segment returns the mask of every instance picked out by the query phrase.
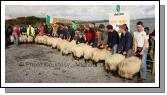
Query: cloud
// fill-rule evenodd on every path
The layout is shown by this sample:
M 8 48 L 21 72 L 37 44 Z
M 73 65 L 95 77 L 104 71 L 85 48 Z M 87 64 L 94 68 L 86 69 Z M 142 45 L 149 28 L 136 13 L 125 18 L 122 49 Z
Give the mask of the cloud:
M 5 7 L 5 19 L 15 18 L 23 16 L 31 16 L 44 17 L 47 15 L 49 15 L 53 17 L 59 17 L 71 19 L 84 20 L 99 20 L 108 19 L 109 13 L 115 12 L 115 6 L 103 5 L 84 5 L 80 6 L 76 5 L 39 5 L 8 5 L 6 6 Z M 142 6 L 134 5 L 122 5 L 121 8 L 122 11 L 129 11 L 131 19 L 143 18 L 147 18 L 154 17 L 155 15 L 155 6 L 147 5 L 140 5 Z

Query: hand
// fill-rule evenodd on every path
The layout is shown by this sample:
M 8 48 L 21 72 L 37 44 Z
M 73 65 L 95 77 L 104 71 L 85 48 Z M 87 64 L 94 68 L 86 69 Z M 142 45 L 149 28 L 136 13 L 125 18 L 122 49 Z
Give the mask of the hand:
M 121 52 L 122 51 L 118 51 L 119 55 Z
M 100 48 L 104 48 L 104 46 L 102 45 L 100 45 Z
M 123 55 L 126 55 L 126 52 L 124 50 Z
M 107 50 L 111 51 L 111 48 L 107 48 Z
M 105 48 L 108 48 L 108 45 L 106 45 Z
M 144 53 L 143 49 L 140 53 L 140 55 L 143 55 Z

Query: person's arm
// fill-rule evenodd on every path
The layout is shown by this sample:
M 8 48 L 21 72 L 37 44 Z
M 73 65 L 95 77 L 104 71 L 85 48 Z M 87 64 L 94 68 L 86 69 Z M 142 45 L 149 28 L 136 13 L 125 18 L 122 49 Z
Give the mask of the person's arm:
M 32 36 L 35 36 L 35 30 L 36 29 L 32 28 Z
M 126 42 L 125 49 L 126 54 L 127 52 L 131 47 L 132 43 L 132 38 L 131 34 L 128 34 L 126 40 L 125 44 Z
M 118 47 L 118 52 L 119 54 L 122 50 L 122 39 L 120 37 Z
M 144 40 L 144 44 L 141 52 L 139 53 L 142 55 L 143 55 L 145 50 L 147 46 L 148 41 L 146 37 Z
M 29 37 L 29 28 L 27 28 L 27 34 Z
M 147 48 L 148 38 L 146 34 L 147 33 L 143 33 L 144 37 L 144 43 L 142 48 L 142 52 L 141 50 L 140 55 L 143 55 L 146 48 Z
M 109 46 L 110 42 L 110 34 L 108 33 L 107 43 L 106 48 Z
M 134 49 L 134 53 L 136 53 L 138 44 L 137 45 L 136 34 L 135 32 L 131 35 L 133 35 L 133 39 Z
M 119 37 L 118 33 L 114 33 L 112 37 L 112 42 L 110 42 L 110 46 L 111 48 L 118 42 L 119 38 Z

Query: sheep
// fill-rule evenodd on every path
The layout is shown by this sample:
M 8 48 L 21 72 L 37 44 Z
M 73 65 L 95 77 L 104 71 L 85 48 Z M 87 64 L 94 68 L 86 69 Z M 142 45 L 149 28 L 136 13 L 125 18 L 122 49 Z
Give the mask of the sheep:
M 69 44 L 69 48 L 72 54 L 72 52 L 73 52 L 76 45 L 76 41 L 74 40 L 72 40 Z
M 83 50 L 84 48 L 83 49 L 84 43 L 79 43 L 81 44 L 77 44 L 74 48 L 73 53 L 74 58 L 78 60 L 80 59 L 78 58 L 81 58 L 84 54 Z
M 92 58 L 91 58 L 93 62 L 93 65 L 94 63 L 96 67 L 97 66 L 97 62 L 102 61 L 104 61 L 107 56 L 112 54 L 111 53 L 111 52 L 105 49 L 103 49 L 93 48 Z
M 90 46 L 86 44 L 82 47 L 84 48 L 83 51 L 84 55 L 85 63 L 92 58 L 93 48 Z
M 13 43 L 14 41 L 14 36 L 10 36 L 10 42 Z
M 27 41 L 27 36 L 25 35 L 21 35 L 19 38 L 19 42 L 22 43 L 26 43 Z
M 45 36 L 41 36 L 39 40 L 39 43 L 42 44 L 46 44 L 46 38 L 49 36 L 43 35 Z
M 30 43 L 34 42 L 33 41 L 33 37 L 32 36 L 28 36 L 27 38 L 27 42 Z
M 57 48 L 60 52 L 61 49 L 61 45 L 63 44 L 64 40 L 60 38 L 59 40 L 58 38 Z
M 19 38 L 19 42 L 22 43 L 23 43 L 23 41 L 22 34 Z
M 60 38 L 53 38 L 52 44 L 52 48 L 57 48 L 57 43 L 58 43 Z
M 106 49 L 101 49 L 100 59 L 99 57 L 100 60 L 105 60 L 107 56 L 111 55 L 112 53 L 112 52 Z
M 71 53 L 70 48 L 69 50 L 69 46 L 70 46 L 68 41 L 67 40 L 63 40 L 63 42 L 60 46 L 60 50 L 63 56 L 65 54 L 66 55 Z
M 51 46 L 53 41 L 53 38 L 51 37 L 47 37 L 46 40 L 46 44 L 49 46 Z
M 122 60 L 126 59 L 124 58 L 126 57 L 121 54 L 115 54 L 113 55 L 109 55 L 109 56 L 105 58 L 105 69 L 107 72 L 108 73 L 110 71 L 114 72 L 113 73 L 113 75 L 115 75 L 117 70 L 118 70 L 118 66 L 122 61 Z
M 49 39 L 49 37 L 47 36 L 42 36 L 42 43 L 45 45 L 47 45 L 47 39 Z
M 40 37 L 36 36 L 34 40 L 37 45 L 38 43 L 38 38 Z
M 40 35 L 36 36 L 35 41 L 36 44 L 42 44 L 42 40 L 43 36 L 38 36 Z
M 138 58 L 134 56 L 127 58 L 122 61 L 118 66 L 118 74 L 122 77 L 126 79 L 132 79 L 133 75 L 134 75 L 140 71 L 140 67 L 142 63 L 141 59 Z

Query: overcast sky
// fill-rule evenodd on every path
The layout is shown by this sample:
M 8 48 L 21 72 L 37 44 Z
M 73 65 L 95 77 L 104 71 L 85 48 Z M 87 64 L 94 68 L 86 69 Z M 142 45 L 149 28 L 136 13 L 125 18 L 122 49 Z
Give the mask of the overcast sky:
M 115 12 L 115 6 L 103 5 L 105 6 L 97 5 L 78 5 L 80 6 L 74 5 L 54 5 L 56 6 L 50 5 L 13 5 L 9 5 L 5 6 L 5 19 L 9 19 L 13 18 L 29 16 L 44 17 L 47 15 L 49 15 L 52 17 L 64 18 L 76 20 L 101 20 L 108 19 L 109 17 L 109 13 Z M 154 18 L 155 16 L 155 6 L 149 5 L 140 5 L 142 6 L 136 5 L 124 5 L 122 6 L 121 7 L 121 11 L 129 11 L 130 13 L 130 17 L 131 19 L 144 18 Z

